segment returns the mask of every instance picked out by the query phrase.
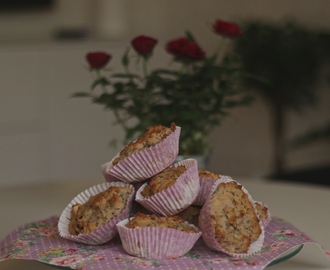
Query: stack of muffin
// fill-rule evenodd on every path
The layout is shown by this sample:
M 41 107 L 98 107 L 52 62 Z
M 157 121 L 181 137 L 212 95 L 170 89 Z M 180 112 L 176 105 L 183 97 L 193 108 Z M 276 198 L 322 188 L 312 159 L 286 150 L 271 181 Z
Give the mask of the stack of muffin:
M 82 192 L 75 197 L 64 210 L 59 220 L 58 226 L 61 237 L 86 244 L 95 245 L 102 244 L 109 241 L 118 233 L 125 251 L 132 255 L 152 259 L 170 258 L 182 256 L 193 247 L 202 234 L 204 243 L 212 249 L 234 256 L 245 256 L 258 252 L 262 247 L 265 229 L 270 219 L 268 207 L 263 203 L 254 201 L 248 191 L 240 184 L 229 177 L 198 168 L 197 160 L 188 159 L 175 163 L 178 153 L 179 146 L 180 128 L 173 123 L 169 128 L 161 125 L 148 127 L 145 134 L 125 147 L 109 162 L 102 165 L 102 172 L 106 181 Z

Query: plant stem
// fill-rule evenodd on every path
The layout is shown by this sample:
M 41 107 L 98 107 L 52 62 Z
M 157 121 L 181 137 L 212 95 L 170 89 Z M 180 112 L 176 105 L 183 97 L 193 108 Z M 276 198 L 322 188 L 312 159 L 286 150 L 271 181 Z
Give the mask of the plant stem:
M 142 65 L 144 77 L 145 79 L 148 75 L 147 64 L 147 59 L 144 57 L 142 57 Z
M 122 120 L 117 109 L 112 110 L 114 111 L 115 117 L 120 125 L 127 131 L 128 129 L 127 124 L 126 126 L 125 121 Z
M 101 80 L 102 79 L 101 70 L 100 69 L 96 69 L 97 80 Z M 102 88 L 103 93 L 107 93 L 107 90 L 104 84 L 102 82 L 101 86 L 101 90 Z
M 124 69 L 126 74 L 130 74 L 130 72 L 128 66 L 129 65 L 124 65 Z
M 127 131 L 128 129 L 127 125 L 125 123 L 121 118 L 117 109 L 113 109 L 115 117 L 118 123 Z M 100 69 L 96 69 L 96 72 L 97 80 L 101 80 L 102 78 L 101 70 Z M 103 84 L 101 84 L 101 88 L 103 92 L 103 93 L 107 93 L 107 90 L 105 85 Z
M 225 44 L 226 38 L 221 38 L 221 39 L 217 48 L 215 52 L 213 57 L 215 61 L 216 60 L 217 60 L 220 54 L 223 49 Z

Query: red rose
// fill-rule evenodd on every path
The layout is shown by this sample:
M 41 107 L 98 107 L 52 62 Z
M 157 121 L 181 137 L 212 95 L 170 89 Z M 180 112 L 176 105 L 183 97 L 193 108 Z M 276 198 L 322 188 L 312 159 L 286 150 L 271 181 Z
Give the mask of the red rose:
M 176 57 L 183 58 L 187 58 L 195 60 L 200 60 L 204 58 L 205 57 L 205 53 L 204 52 L 195 42 L 191 41 L 186 38 L 178 38 L 167 43 L 166 48 L 167 52 L 175 56 Z
M 91 52 L 86 55 L 86 59 L 89 64 L 91 68 L 98 69 L 100 69 L 107 65 L 107 64 L 111 59 L 111 55 L 108 54 L 104 52 Z
M 141 55 L 146 56 L 150 54 L 155 46 L 158 42 L 157 40 L 151 37 L 141 35 L 134 38 L 131 43 L 136 52 Z
M 237 24 L 231 22 L 221 21 L 223 20 L 218 20 L 213 24 L 213 28 L 214 32 L 220 35 L 231 37 L 241 36 L 243 33 L 243 32 L 239 27 Z

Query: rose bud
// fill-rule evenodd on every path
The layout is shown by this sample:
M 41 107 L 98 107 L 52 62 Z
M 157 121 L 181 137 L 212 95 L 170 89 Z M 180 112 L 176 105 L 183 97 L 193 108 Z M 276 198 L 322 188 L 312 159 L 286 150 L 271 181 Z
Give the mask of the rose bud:
M 205 54 L 203 50 L 194 42 L 190 42 L 188 45 L 187 51 L 186 52 L 186 56 L 191 59 L 198 60 L 200 60 L 204 58 L 205 56 Z
M 111 55 L 108 54 L 104 52 L 90 52 L 86 55 L 86 59 L 89 64 L 91 68 L 96 69 L 100 69 L 106 66 L 111 59 Z
M 157 40 L 151 37 L 141 35 L 134 38 L 131 43 L 135 51 L 139 54 L 143 56 L 147 56 L 151 54 L 155 46 L 158 42 Z
M 205 53 L 204 52 L 195 42 L 191 41 L 186 38 L 178 38 L 167 43 L 166 49 L 168 53 L 169 53 L 176 57 L 181 58 L 187 58 L 195 60 L 200 60 L 204 58 L 205 57 Z
M 230 22 L 219 20 L 217 20 L 212 26 L 215 33 L 217 33 L 217 34 L 229 37 L 234 37 L 243 35 L 243 32 L 237 24 Z

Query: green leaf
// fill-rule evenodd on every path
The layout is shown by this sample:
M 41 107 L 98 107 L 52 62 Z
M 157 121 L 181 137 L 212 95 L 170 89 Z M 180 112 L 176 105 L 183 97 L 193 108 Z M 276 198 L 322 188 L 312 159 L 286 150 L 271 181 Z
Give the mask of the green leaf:
M 91 87 L 92 91 L 93 90 L 98 86 L 107 86 L 111 84 L 109 80 L 107 78 L 103 77 L 100 78 L 94 81 Z
M 115 78 L 130 79 L 135 79 L 133 78 L 139 79 L 140 77 L 139 75 L 133 74 L 119 73 L 115 73 L 117 74 L 114 74 L 110 77 Z
M 304 133 L 300 134 L 290 141 L 289 142 L 289 146 L 294 149 L 296 149 L 315 143 L 315 142 L 326 141 L 330 142 L 330 120 L 329 122 L 317 127 L 314 127 Z
M 91 97 L 92 95 L 90 93 L 86 92 L 77 92 L 71 95 L 72 99 L 74 97 Z
M 193 35 L 190 31 L 185 31 L 185 35 L 187 39 L 191 41 L 196 42 L 196 41 Z
M 129 56 L 129 49 L 130 51 L 129 47 L 125 52 L 122 58 L 122 64 L 124 67 L 128 67 L 129 65 L 129 59 L 128 54 Z

